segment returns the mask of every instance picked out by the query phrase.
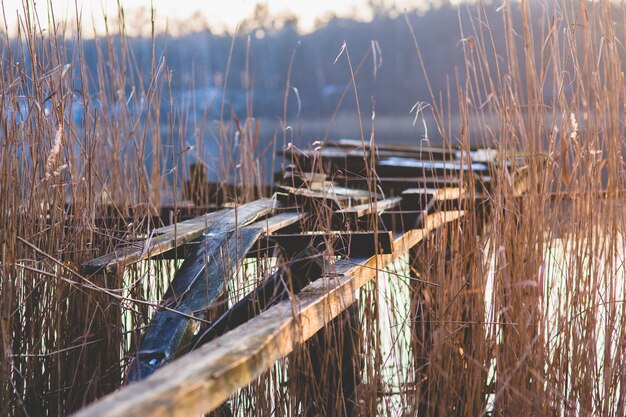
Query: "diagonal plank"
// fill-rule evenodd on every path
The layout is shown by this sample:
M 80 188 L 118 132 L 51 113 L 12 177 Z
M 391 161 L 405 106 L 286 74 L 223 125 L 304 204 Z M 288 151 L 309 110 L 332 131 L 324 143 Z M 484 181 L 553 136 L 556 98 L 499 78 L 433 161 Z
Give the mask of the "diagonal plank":
M 158 371 L 152 377 L 123 389 L 78 412 L 75 417 L 116 416 L 179 416 L 198 415 L 216 408 L 238 389 L 245 386 L 276 362 L 312 336 L 355 301 L 357 290 L 372 279 L 378 271 L 424 239 L 430 232 L 446 223 L 461 218 L 463 211 L 434 213 L 425 220 L 423 229 L 414 229 L 398 236 L 394 241 L 394 253 L 374 256 L 367 259 L 356 259 L 337 261 L 332 271 L 327 271 L 328 277 L 317 280 L 308 286 L 294 299 L 286 300 L 267 310 L 255 318 Z
M 224 291 L 225 285 L 245 256 L 261 235 L 268 234 L 299 220 L 305 215 L 301 213 L 283 213 L 265 220 L 259 221 L 249 226 L 238 228 L 234 218 L 225 218 L 219 223 L 208 229 L 178 270 L 165 294 L 162 303 L 170 308 L 157 311 L 139 346 L 136 356 L 131 363 L 128 370 L 128 382 L 142 380 L 158 369 L 186 352 L 199 322 L 191 319 L 192 316 L 202 317 L 204 312 L 215 303 Z M 243 221 L 249 219 L 244 216 Z
M 225 209 L 179 223 L 154 230 L 153 237 L 126 245 L 100 257 L 94 259 L 82 265 L 81 270 L 83 274 L 94 274 L 104 272 L 113 273 L 127 265 L 141 261 L 160 254 L 200 237 L 205 230 L 216 225 L 220 226 L 237 224 L 242 227 L 253 222 L 261 217 L 271 213 L 278 203 L 272 199 L 261 199 L 250 203 L 242 205 L 235 209 Z

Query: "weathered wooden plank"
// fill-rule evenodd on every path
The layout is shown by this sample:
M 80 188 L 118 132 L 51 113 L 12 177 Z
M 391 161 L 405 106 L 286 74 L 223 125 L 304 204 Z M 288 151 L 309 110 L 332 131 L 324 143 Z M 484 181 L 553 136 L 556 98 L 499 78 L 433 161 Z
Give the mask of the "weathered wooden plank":
M 378 173 L 378 178 L 369 182 L 367 178 L 358 176 L 335 176 L 335 181 L 349 188 L 362 189 L 366 189 L 372 184 L 378 191 L 379 187 L 386 194 L 392 192 L 399 195 L 403 190 L 410 188 L 421 187 L 437 188 L 446 187 L 456 187 L 462 184 L 461 179 L 450 177 L 444 178 L 432 176 L 406 177 L 388 176 L 382 176 Z
M 379 212 L 396 206 L 402 201 L 402 197 L 395 197 L 386 199 L 374 202 L 373 201 L 337 211 L 336 214 L 341 215 L 361 217 L 371 214 L 375 212 Z
M 310 211 L 320 204 L 326 204 L 334 211 L 339 210 L 368 202 L 372 195 L 368 192 L 364 190 L 355 190 L 331 184 L 328 184 L 324 189 L 314 190 L 303 188 L 297 188 L 285 186 L 279 188 L 286 193 L 277 194 L 278 199 L 287 206 L 293 205 L 305 210 Z
M 490 171 L 489 165 L 482 163 L 468 163 L 456 161 L 434 161 L 395 157 L 391 157 L 377 162 L 376 167 L 377 173 L 381 176 L 418 177 L 427 175 L 448 176 L 458 177 L 459 173 L 462 171 L 467 173 L 472 172 L 478 174 L 488 175 Z
M 267 237 L 267 242 L 261 241 L 260 252 L 264 252 L 276 245 L 278 245 L 287 256 L 292 256 L 308 247 L 313 247 L 319 250 L 326 250 L 330 244 L 335 255 L 354 257 L 369 257 L 376 253 L 390 253 L 393 249 L 393 243 L 391 232 L 379 231 L 381 232 L 341 232 L 285 235 L 278 234 Z
M 216 302 L 224 290 L 226 282 L 249 250 L 261 235 L 262 227 L 235 229 L 234 221 L 225 220 L 221 223 L 216 225 L 205 233 L 200 242 L 176 273 L 161 303 L 170 308 L 157 311 L 141 341 L 136 356 L 127 369 L 127 381 L 132 382 L 144 379 L 158 369 L 188 351 L 194 334 L 198 329 L 201 322 L 192 320 L 189 316 L 203 317 L 205 311 Z
M 433 159 L 437 160 L 448 159 L 454 159 L 456 156 L 457 149 L 431 145 L 423 143 L 415 144 L 408 143 L 402 144 L 377 143 L 374 148 L 379 156 L 388 155 L 394 155 L 398 156 L 409 155 L 412 157 L 423 157 L 426 159 Z M 335 142 L 331 142 L 327 144 L 330 147 L 336 147 L 362 150 L 362 144 L 360 140 L 348 139 L 341 139 Z M 367 142 L 364 147 L 368 150 L 371 148 Z
M 340 230 L 354 230 L 363 227 L 372 229 L 376 219 L 374 219 L 372 215 L 381 213 L 397 206 L 401 203 L 402 197 L 395 197 L 369 203 L 362 204 L 333 212 L 333 228 Z
M 401 206 L 403 210 L 423 210 L 427 213 L 431 213 L 436 209 L 442 209 L 446 203 L 457 202 L 468 195 L 462 187 L 446 187 L 437 189 L 433 188 L 413 188 L 403 191 L 402 196 L 403 198 Z
M 324 270 L 324 261 L 323 254 L 314 248 L 308 246 L 287 263 L 286 267 L 280 269 L 229 309 L 214 322 L 207 330 L 200 333 L 195 337 L 192 343 L 192 349 L 195 349 L 232 329 L 246 322 L 271 306 L 279 302 L 299 293 L 309 283 L 321 277 Z
M 277 215 L 241 228 L 237 228 L 238 221 L 233 218 L 226 218 L 208 230 L 190 251 L 192 255 L 187 259 L 176 273 L 170 287 L 164 296 L 164 302 L 170 309 L 157 312 L 141 342 L 136 357 L 128 368 L 128 382 L 143 379 L 159 368 L 187 351 L 194 333 L 199 326 L 199 322 L 195 322 L 188 317 L 195 315 L 201 317 L 203 312 L 215 302 L 223 292 L 224 284 L 239 263 L 262 234 L 270 234 L 303 218 L 305 213 L 290 212 Z M 241 219 L 247 222 L 248 217 Z M 177 314 L 182 311 L 185 315 Z
M 384 156 L 379 155 L 374 157 L 376 173 L 381 176 L 418 177 L 429 175 L 443 175 L 456 176 L 461 171 L 469 172 L 471 170 L 476 173 L 488 174 L 490 169 L 489 165 L 485 163 L 465 162 L 454 160 L 438 159 L 427 153 L 421 154 L 399 156 L 395 151 Z M 332 178 L 339 172 L 355 176 L 362 176 L 367 177 L 369 170 L 368 165 L 371 159 L 369 155 L 363 156 L 362 150 L 349 150 L 338 148 L 325 148 L 310 155 L 306 153 L 293 154 L 293 158 L 298 160 L 298 165 L 304 171 L 319 170 L 321 166 L 315 162 L 321 157 L 323 173 Z
M 247 226 L 244 226 L 243 229 L 254 228 L 261 228 L 261 235 L 271 234 L 288 227 L 294 225 L 307 218 L 308 213 L 302 212 L 291 211 L 278 214 L 256 222 Z M 197 241 L 188 242 L 158 256 L 158 259 L 185 259 L 194 249 L 201 242 L 196 240 Z
M 463 212 L 442 212 L 430 216 L 426 219 L 424 228 L 411 230 L 396 237 L 392 254 L 377 255 L 366 259 L 354 259 L 338 262 L 327 271 L 328 276 L 312 283 L 293 300 L 286 300 L 267 310 L 255 318 L 159 370 L 153 376 L 110 395 L 77 413 L 75 417 L 114 416 L 180 416 L 197 415 L 215 409 L 228 398 L 231 393 L 246 385 L 281 358 L 291 352 L 356 301 L 357 290 L 372 279 L 378 271 L 417 244 L 434 229 L 463 215 Z
M 203 216 L 164 227 L 155 229 L 149 238 L 137 241 L 116 249 L 110 253 L 94 259 L 82 265 L 81 270 L 83 274 L 93 274 L 103 272 L 113 273 L 118 269 L 130 264 L 144 260 L 172 249 L 179 245 L 189 242 L 201 236 L 206 229 L 220 224 L 226 219 L 236 219 L 239 226 L 244 226 L 270 213 L 277 205 L 277 201 L 270 199 L 261 199 L 238 207 L 234 209 L 227 209 L 207 214 Z

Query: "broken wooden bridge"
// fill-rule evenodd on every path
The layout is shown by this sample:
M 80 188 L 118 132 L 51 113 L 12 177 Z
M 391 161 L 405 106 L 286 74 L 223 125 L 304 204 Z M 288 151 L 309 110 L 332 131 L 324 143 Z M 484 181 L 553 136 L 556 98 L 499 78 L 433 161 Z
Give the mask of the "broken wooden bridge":
M 357 292 L 389 264 L 404 256 L 435 232 L 457 222 L 468 213 L 479 217 L 489 210 L 490 193 L 496 185 L 494 178 L 507 178 L 519 196 L 529 187 L 529 167 L 522 157 L 506 157 L 489 148 L 464 149 L 413 145 L 380 145 L 375 147 L 352 140 L 341 140 L 317 149 L 301 150 L 291 146 L 284 155 L 286 168 L 277 175 L 271 196 L 243 204 L 226 204 L 208 213 L 161 227 L 144 237 L 82 265 L 82 274 L 120 274 L 132 264 L 158 259 L 184 259 L 142 337 L 140 345 L 126 372 L 126 385 L 76 414 L 82 416 L 177 416 L 196 415 L 224 408 L 223 403 L 281 359 L 317 337 L 320 331 L 353 311 L 358 300 Z M 224 301 L 231 281 L 249 257 L 277 258 L 275 270 L 237 301 L 221 308 L 217 316 L 209 321 L 206 312 Z M 315 406 L 323 409 L 322 415 L 353 415 L 359 381 L 358 358 L 345 358 L 336 375 L 328 377 L 330 384 L 339 384 L 344 397 L 341 413 L 334 399 Z M 357 331 L 358 323 L 348 320 L 351 328 L 337 327 L 348 333 Z M 349 343 L 358 343 L 359 337 L 347 338 Z

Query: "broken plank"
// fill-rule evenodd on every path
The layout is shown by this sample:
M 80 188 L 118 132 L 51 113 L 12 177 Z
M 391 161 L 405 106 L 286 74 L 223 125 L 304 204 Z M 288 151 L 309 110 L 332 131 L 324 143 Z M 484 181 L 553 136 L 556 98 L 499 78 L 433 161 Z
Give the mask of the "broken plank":
M 133 382 L 144 379 L 158 369 L 188 351 L 191 340 L 207 310 L 214 304 L 223 293 L 225 285 L 250 249 L 261 235 L 262 227 L 237 229 L 232 222 L 225 221 L 205 232 L 199 243 L 175 274 L 173 279 L 161 302 L 167 309 L 159 309 L 150 322 L 149 326 L 141 341 L 135 357 L 127 369 L 127 382 Z M 194 316 L 201 320 L 192 320 L 189 316 Z
M 376 213 L 376 217 L 381 213 L 397 206 L 401 203 L 402 197 L 394 197 L 392 198 L 371 202 L 336 211 L 333 215 L 333 228 L 341 230 L 357 230 L 363 227 L 371 229 L 375 223 L 373 216 Z
M 231 209 L 227 209 L 214 212 L 186 221 L 153 230 L 149 238 L 133 242 L 116 249 L 107 254 L 89 261 L 81 266 L 82 273 L 89 275 L 104 272 L 113 273 L 127 265 L 141 261 L 160 254 L 200 237 L 205 230 L 211 226 L 221 224 L 227 219 L 235 219 L 239 226 L 244 226 L 272 212 L 278 203 L 272 199 L 262 199 Z
M 358 257 L 371 256 L 376 253 L 390 253 L 393 249 L 391 232 L 382 231 L 378 232 L 337 232 L 329 233 L 274 235 L 270 236 L 266 239 L 260 240 L 259 252 L 254 252 L 255 257 L 262 253 L 270 253 L 276 244 L 283 253 L 290 257 L 303 250 L 307 247 L 313 247 L 321 251 L 326 250 L 331 246 L 335 256 L 337 255 L 353 257 Z
M 277 198 L 287 206 L 293 205 L 305 210 L 310 211 L 320 204 L 327 205 L 333 210 L 339 210 L 357 205 L 366 203 L 373 195 L 364 190 L 356 190 L 329 184 L 323 189 L 313 190 L 305 188 L 297 188 L 285 186 L 278 187 L 286 193 L 277 193 Z
M 196 349 L 202 345 L 248 321 L 271 306 L 283 300 L 288 299 L 290 295 L 298 294 L 310 282 L 320 278 L 324 270 L 324 255 L 312 247 L 307 247 L 287 262 L 285 267 L 281 268 L 252 291 L 236 303 L 217 319 L 207 330 L 200 333 L 194 338 L 191 349 Z
M 291 211 L 278 214 L 256 222 L 247 226 L 242 227 L 241 230 L 257 228 L 261 228 L 261 236 L 271 234 L 294 225 L 307 218 L 308 214 L 305 212 L 299 212 Z M 201 242 L 197 240 L 183 244 L 158 256 L 158 259 L 170 260 L 175 259 L 186 259 L 193 250 Z
M 355 259 L 337 262 L 332 269 L 327 270 L 328 277 L 317 280 L 304 289 L 294 300 L 284 300 L 253 319 L 161 369 L 148 379 L 122 389 L 79 411 L 75 416 L 82 417 L 106 416 L 110 417 L 134 415 L 168 417 L 198 415 L 216 409 L 236 390 L 245 386 L 280 359 L 291 352 L 356 301 L 357 290 L 375 277 L 380 270 L 423 240 L 430 232 L 449 221 L 457 220 L 463 212 L 443 212 L 425 221 L 425 229 L 415 229 L 395 237 L 393 254 L 376 255 L 366 259 Z
M 437 189 L 429 188 L 414 188 L 408 189 L 402 192 L 403 199 L 401 206 L 403 210 L 423 210 L 427 213 L 431 214 L 434 210 L 449 209 L 454 202 L 457 207 L 461 199 L 465 198 L 467 194 L 463 188 L 457 187 L 446 187 Z

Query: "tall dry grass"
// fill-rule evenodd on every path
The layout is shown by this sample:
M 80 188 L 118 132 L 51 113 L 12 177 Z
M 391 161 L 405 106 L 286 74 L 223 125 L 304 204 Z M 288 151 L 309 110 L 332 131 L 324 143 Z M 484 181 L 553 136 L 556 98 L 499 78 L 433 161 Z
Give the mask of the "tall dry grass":
M 503 156 L 513 150 L 528 156 L 531 191 L 519 199 L 504 168 L 493 174 L 498 184 L 490 193 L 491 208 L 480 235 L 473 233 L 481 228 L 470 219 L 432 249 L 426 276 L 447 287 L 431 295 L 430 351 L 425 359 L 427 370 L 422 380 L 422 396 L 416 398 L 422 415 L 623 415 L 626 391 L 624 294 L 626 286 L 624 232 L 626 219 L 624 209 L 625 164 L 624 113 L 624 7 L 610 2 L 504 2 L 499 7 L 500 21 L 489 21 L 485 3 L 459 13 L 470 13 L 470 27 L 462 27 L 461 39 L 466 65 L 456 78 L 456 91 L 467 126 L 459 138 L 444 138 L 465 147 L 477 141 L 497 146 Z M 445 102 L 432 98 L 442 131 L 446 125 Z M 492 34 L 506 32 L 505 48 L 500 50 Z M 452 250 L 451 259 L 442 259 L 447 244 Z M 470 139 L 469 131 L 480 132 Z
M 166 221 L 176 221 L 181 203 L 188 199 L 205 208 L 228 199 L 246 201 L 263 191 L 255 188 L 261 175 L 257 161 L 258 135 L 251 108 L 237 119 L 226 106 L 218 119 L 205 115 L 189 121 L 188 103 L 179 102 L 171 87 L 172 76 L 162 53 L 155 47 L 157 35 L 152 25 L 149 68 L 143 67 L 126 33 L 124 10 L 120 8 L 117 16 L 108 16 L 106 33 L 96 37 L 96 62 L 88 62 L 84 49 L 83 30 L 90 32 L 78 15 L 69 22 L 57 21 L 52 6 L 46 16 L 38 15 L 30 2 L 25 2 L 15 34 L 5 21 L 0 41 L 0 272 L 0 336 L 2 352 L 0 363 L 0 415 L 65 415 L 119 387 L 128 361 L 177 263 L 149 263 L 112 276 L 85 276 L 78 273 L 81 263 L 143 236 L 160 226 L 158 214 Z M 191 160 L 204 167 L 204 172 L 220 173 L 223 190 L 206 187 L 193 196 L 183 186 Z M 220 159 L 209 153 L 204 139 L 212 131 L 211 139 L 222 146 Z M 154 25 L 154 16 L 146 16 L 145 24 Z
M 530 191 L 520 199 L 506 169 L 494 170 L 489 212 L 473 211 L 458 223 L 436 235 L 386 270 L 360 292 L 359 304 L 300 351 L 281 361 L 247 388 L 233 395 L 231 403 L 236 415 L 324 415 L 318 404 L 334 400 L 335 416 L 354 408 L 359 415 L 580 415 L 621 416 L 625 414 L 626 362 L 624 162 L 624 41 L 626 9 L 609 2 L 545 2 L 506 2 L 459 9 L 471 16 L 469 27 L 461 27 L 460 43 L 467 65 L 457 71 L 450 92 L 432 91 L 431 107 L 445 145 L 468 149 L 477 142 L 497 147 L 503 160 L 514 150 L 529 162 Z M 223 103 L 216 133 L 210 115 L 190 121 L 184 102 L 163 108 L 161 103 L 174 101 L 168 68 L 153 46 L 150 69 L 140 67 L 125 31 L 122 10 L 107 34 L 99 38 L 96 70 L 85 64 L 80 31 L 70 34 L 50 16 L 38 16 L 26 9 L 16 39 L 1 37 L 0 166 L 1 327 L 0 410 L 3 415 L 64 415 L 119 387 L 125 367 L 177 263 L 146 263 L 117 276 L 85 277 L 76 272 L 81 263 L 159 225 L 150 223 L 165 199 L 173 204 L 172 218 L 182 197 L 206 206 L 225 196 L 242 201 L 260 195 L 260 169 L 255 161 L 260 145 L 251 98 L 244 116 L 231 115 Z M 362 374 L 356 403 L 350 405 L 335 392 L 329 393 L 324 378 L 336 374 L 337 364 L 358 359 Z M 221 193 L 209 187 L 191 197 L 182 186 L 190 155 L 207 170 L 214 170 L 223 182 Z M 275 267 L 273 262 L 243 269 L 230 294 L 236 300 L 261 272 Z M 209 159 L 204 139 L 211 130 L 221 155 L 218 161 Z M 327 208 L 321 207 L 315 225 L 324 230 L 331 227 Z M 105 227 L 99 218 L 125 217 L 124 228 Z M 448 100 L 453 93 L 459 96 L 460 118 L 450 113 Z M 502 51 L 492 36 L 497 25 L 507 34 Z M 450 137 L 450 119 L 462 123 L 461 136 Z M 486 7 L 499 7 L 499 21 L 489 21 Z M 347 91 L 357 92 L 350 62 Z M 359 132 L 363 141 L 375 141 L 374 132 Z M 345 355 L 346 338 L 355 349 L 357 355 Z M 284 129 L 283 147 L 292 139 Z M 426 40 L 415 39 L 417 53 Z M 375 191 L 372 168 L 369 189 Z M 332 347 L 319 354 L 319 345 Z

